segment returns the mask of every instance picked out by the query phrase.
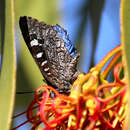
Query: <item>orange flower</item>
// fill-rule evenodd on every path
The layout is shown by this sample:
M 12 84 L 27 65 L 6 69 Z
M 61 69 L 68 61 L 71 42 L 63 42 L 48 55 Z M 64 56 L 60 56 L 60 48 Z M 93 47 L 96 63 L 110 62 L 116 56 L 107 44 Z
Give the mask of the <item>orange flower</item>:
M 121 47 L 119 46 L 114 49 L 104 57 L 102 61 L 98 65 L 91 69 L 88 74 L 80 74 L 75 82 L 73 83 L 71 91 L 69 95 L 60 94 L 53 88 L 47 85 L 41 86 L 37 89 L 33 100 L 29 106 L 26 112 L 27 116 L 27 121 L 32 123 L 33 125 L 32 129 L 40 127 L 39 125 L 43 123 L 45 126 L 42 130 L 103 130 L 123 130 L 126 113 L 126 106 L 127 102 L 126 97 L 127 86 L 125 82 L 125 77 L 122 76 L 123 72 L 123 66 L 122 62 L 117 63 L 121 55 Z M 108 82 L 106 79 L 108 74 L 113 67 L 114 82 Z M 107 67 L 101 72 L 103 67 L 108 61 L 112 57 L 113 57 Z M 51 93 L 54 93 L 55 97 L 50 96 Z M 37 111 L 32 111 L 37 107 Z

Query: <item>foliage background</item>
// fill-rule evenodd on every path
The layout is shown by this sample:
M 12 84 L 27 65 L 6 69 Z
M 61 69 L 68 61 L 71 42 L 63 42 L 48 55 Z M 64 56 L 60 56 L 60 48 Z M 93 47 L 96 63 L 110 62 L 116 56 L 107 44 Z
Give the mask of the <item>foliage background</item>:
M 15 24 L 15 38 L 16 54 L 17 64 L 16 91 L 19 92 L 34 91 L 39 86 L 44 84 L 42 80 L 43 78 L 38 68 L 32 58 L 24 42 L 21 34 L 19 28 L 19 24 L 18 26 L 20 16 L 30 16 L 36 18 L 40 21 L 44 21 L 49 24 L 55 25 L 57 23 L 64 27 L 70 35 L 71 40 L 72 38 L 72 42 L 77 47 L 81 55 L 79 66 L 80 70 L 84 72 L 88 72 L 89 68 L 93 66 L 99 62 L 110 50 L 120 44 L 120 0 L 61 0 L 39 0 L 35 1 L 29 0 L 16 0 L 14 2 Z M 27 106 L 30 102 L 33 94 L 28 94 L 20 95 L 16 94 L 15 107 L 14 114 L 19 113 L 26 110 Z M 6 6 L 9 2 L 9 0 L 4 1 L 2 0 L 0 15 L 1 31 L 2 32 L 2 28 L 4 28 L 4 21 L 3 21 L 5 14 L 5 10 L 9 11 Z M 25 116 L 23 116 L 14 121 L 13 125 L 15 126 L 26 120 Z M 19 128 L 19 130 L 25 129 L 29 129 L 29 124 Z M 1 55 L 3 50 L 3 45 L 0 43 Z M 1 33 L 0 37 L 2 42 L 3 35 L 4 33 Z M 2 54 L 0 58 L 2 60 Z

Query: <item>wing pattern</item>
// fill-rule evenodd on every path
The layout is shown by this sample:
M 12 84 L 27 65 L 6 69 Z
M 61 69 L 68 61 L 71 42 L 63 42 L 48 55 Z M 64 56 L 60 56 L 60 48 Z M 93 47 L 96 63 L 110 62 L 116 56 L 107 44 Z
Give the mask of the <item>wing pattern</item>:
M 61 93 L 69 93 L 71 85 L 79 73 L 77 69 L 77 65 L 79 57 L 79 53 L 77 51 L 73 46 L 66 31 L 62 27 L 58 25 L 52 26 L 47 24 L 43 22 L 39 22 L 39 21 L 35 19 L 30 17 L 24 16 L 25 17 L 20 17 L 20 21 L 19 22 L 21 31 L 27 46 L 30 51 L 40 70 L 47 83 L 57 89 Z

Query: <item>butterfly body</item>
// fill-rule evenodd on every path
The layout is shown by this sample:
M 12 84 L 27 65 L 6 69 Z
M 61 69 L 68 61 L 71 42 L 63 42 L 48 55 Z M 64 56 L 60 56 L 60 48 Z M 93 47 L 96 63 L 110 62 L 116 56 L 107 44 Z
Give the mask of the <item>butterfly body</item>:
M 66 31 L 61 27 L 58 25 L 54 26 L 48 25 L 47 24 L 43 22 L 39 22 L 39 21 L 30 17 L 25 16 L 20 18 L 20 27 L 25 41 L 32 55 L 40 69 L 41 72 L 48 84 L 52 86 L 57 89 L 61 93 L 69 93 L 71 85 L 79 73 L 77 69 L 77 63 L 79 58 L 79 54 L 78 54 L 76 49 L 73 46 Z

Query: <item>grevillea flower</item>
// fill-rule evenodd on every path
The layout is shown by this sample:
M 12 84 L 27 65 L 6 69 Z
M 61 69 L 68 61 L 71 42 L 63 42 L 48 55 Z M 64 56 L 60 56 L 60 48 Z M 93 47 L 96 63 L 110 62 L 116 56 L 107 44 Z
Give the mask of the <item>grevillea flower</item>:
M 36 129 L 41 127 L 41 124 L 44 124 L 43 130 L 123 130 L 125 125 L 126 107 L 127 103 L 126 96 L 127 87 L 124 75 L 124 66 L 121 60 L 118 62 L 121 57 L 121 46 L 118 46 L 111 51 L 104 57 L 102 61 L 90 70 L 88 74 L 81 73 L 73 84 L 70 94 L 68 95 L 59 94 L 55 89 L 50 86 L 46 85 L 41 86 L 35 91 L 34 98 L 30 104 L 26 112 L 27 117 L 27 121 L 15 128 L 14 129 L 18 128 L 25 123 L 29 122 L 33 124 L 32 130 Z M 113 71 L 113 81 L 111 82 L 107 81 L 107 78 L 110 71 Z M 105 69 L 103 71 L 102 69 L 104 66 L 111 58 L 111 60 Z M 53 92 L 55 95 L 55 97 L 51 97 L 49 94 Z

